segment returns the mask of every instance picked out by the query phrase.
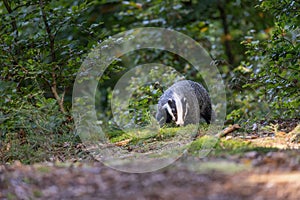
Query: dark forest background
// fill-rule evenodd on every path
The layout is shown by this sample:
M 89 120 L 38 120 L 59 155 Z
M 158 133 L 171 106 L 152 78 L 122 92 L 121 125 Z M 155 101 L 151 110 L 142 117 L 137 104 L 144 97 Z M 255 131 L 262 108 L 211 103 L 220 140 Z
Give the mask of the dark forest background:
M 138 1 L 99 0 L 89 1 L 76 0 L 72 1 L 62 0 L 58 1 L 42 0 L 2 0 L 0 4 L 0 120 L 1 151 L 6 153 L 2 161 L 6 162 L 22 158 L 26 163 L 45 159 L 48 152 L 70 143 L 79 143 L 78 139 L 74 133 L 74 125 L 71 112 L 72 102 L 72 89 L 77 72 L 90 50 L 112 35 L 134 28 L 145 27 L 161 27 L 175 30 L 185 34 L 197 41 L 207 50 L 216 64 L 226 85 L 227 101 L 227 116 L 226 123 L 236 123 L 243 124 L 250 129 L 254 122 L 282 118 L 286 119 L 299 117 L 300 97 L 300 69 L 299 65 L 300 49 L 299 41 L 300 37 L 300 5 L 299 1 L 271 0 L 260 1 L 242 0 L 180 0 L 168 1 L 156 0 L 148 1 L 144 0 Z M 126 69 L 124 62 L 130 60 L 133 65 L 156 62 L 172 66 L 185 75 L 187 79 L 201 81 L 203 77 L 198 72 L 186 67 L 178 56 L 155 50 L 144 50 L 127 55 L 110 65 L 99 84 L 100 102 L 98 106 L 101 120 L 109 124 L 111 116 L 109 104 L 112 89 L 117 80 Z M 137 104 L 137 108 L 149 104 L 146 100 L 143 105 Z M 152 93 L 143 88 L 149 98 Z

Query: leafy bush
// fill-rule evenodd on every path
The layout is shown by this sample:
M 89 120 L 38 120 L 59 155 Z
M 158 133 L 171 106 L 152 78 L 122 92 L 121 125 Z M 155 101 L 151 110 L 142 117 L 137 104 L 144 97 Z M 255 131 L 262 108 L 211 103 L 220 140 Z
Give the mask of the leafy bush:
M 26 1 L 9 1 L 5 0 L 0 2 L 0 45 L 0 61 L 2 65 L 0 69 L 0 117 L 1 151 L 5 152 L 5 157 L 0 156 L 5 162 L 26 157 L 28 158 L 26 162 L 30 162 L 31 155 L 35 152 L 43 151 L 51 156 L 51 146 L 63 145 L 67 137 L 63 137 L 73 129 L 69 109 L 71 105 L 71 91 L 76 72 L 81 63 L 81 56 L 86 52 L 88 47 L 96 43 L 97 37 L 92 40 L 86 41 L 87 36 L 91 36 L 101 23 L 93 24 L 85 22 L 88 4 L 81 1 L 46 1 L 42 0 Z M 75 136 L 70 134 L 68 138 L 74 141 Z M 47 158 L 41 155 L 40 159 Z
M 73 127 L 69 117 L 58 111 L 59 107 L 55 100 L 51 98 L 46 99 L 41 92 L 39 92 L 29 94 L 24 97 L 17 93 L 13 95 L 2 95 L 6 97 L 1 98 L 2 114 L 0 117 L 1 122 L 0 127 L 1 133 L 0 152 L 2 153 L 0 162 L 11 162 L 15 160 L 21 160 L 25 163 L 30 163 L 47 160 L 56 159 L 60 156 L 63 159 L 70 155 L 69 149 L 78 141 L 75 135 L 69 134 L 72 131 Z M 69 145 L 65 148 L 62 147 L 67 143 Z M 10 87 L 6 85 L 5 89 L 9 89 Z M 63 151 L 57 151 L 60 147 Z M 4 112 L 8 110 L 10 112 Z
M 253 31 L 247 36 L 245 41 L 243 42 L 248 49 L 247 53 L 249 61 L 243 64 L 248 69 L 250 76 L 250 80 L 243 87 L 248 87 L 249 86 L 259 93 L 258 103 L 264 101 L 268 102 L 272 112 L 270 116 L 277 117 L 292 117 L 299 116 L 300 100 L 300 66 L 299 62 L 300 52 L 300 45 L 299 41 L 300 37 L 299 27 L 300 23 L 299 16 L 300 3 L 296 1 L 267 0 L 262 2 L 261 3 L 258 8 L 271 13 L 275 20 L 275 26 L 267 30 L 267 34 L 257 33 Z

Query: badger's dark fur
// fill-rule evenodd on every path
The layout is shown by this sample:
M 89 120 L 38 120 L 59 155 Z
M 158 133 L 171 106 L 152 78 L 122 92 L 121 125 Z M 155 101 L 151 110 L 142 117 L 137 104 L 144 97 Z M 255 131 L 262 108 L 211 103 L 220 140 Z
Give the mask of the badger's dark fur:
M 157 109 L 156 118 L 161 126 L 167 123 L 174 121 L 176 125 L 183 126 L 189 124 L 194 124 L 199 123 L 201 117 L 205 120 L 207 124 L 210 124 L 212 116 L 212 110 L 211 101 L 208 93 L 204 87 L 200 84 L 189 80 L 182 80 L 184 81 L 179 81 L 174 84 L 163 93 L 159 100 Z

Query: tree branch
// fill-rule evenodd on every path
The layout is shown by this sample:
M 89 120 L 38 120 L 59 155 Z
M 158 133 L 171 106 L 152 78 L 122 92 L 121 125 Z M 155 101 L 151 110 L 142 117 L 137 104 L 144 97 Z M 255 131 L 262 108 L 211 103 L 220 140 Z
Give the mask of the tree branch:
M 19 36 L 17 24 L 15 17 L 12 17 L 11 26 L 12 26 L 12 30 L 14 30 L 11 32 L 15 32 L 15 36 L 14 40 L 16 44 L 18 41 L 18 34 Z M 8 1 L 9 0 L 3 0 L 4 5 L 9 14 L 11 14 L 13 11 Z M 19 54 L 19 50 L 16 48 L 16 49 L 17 52 L 15 53 Z
M 53 62 L 56 61 L 55 48 L 54 43 L 55 45 L 55 38 L 53 34 L 51 33 L 51 29 L 48 22 L 46 14 L 44 10 L 44 4 L 43 0 L 41 0 L 39 1 L 42 17 L 43 21 L 45 26 L 49 41 L 50 41 L 50 47 L 51 57 Z
M 51 28 L 48 22 L 48 20 L 46 14 L 44 10 L 44 4 L 43 0 L 39 0 L 39 2 L 41 13 L 42 19 L 44 23 L 50 44 L 50 48 L 51 58 L 52 62 L 56 62 L 55 45 L 55 36 L 56 35 L 52 34 Z M 52 83 L 50 87 L 51 89 L 51 91 L 59 106 L 62 113 L 65 113 L 65 110 L 63 105 L 64 101 L 64 99 L 65 89 L 61 98 L 58 94 L 57 85 L 57 79 L 55 71 L 57 65 L 56 65 L 52 67 L 52 73 L 51 71 L 52 79 Z

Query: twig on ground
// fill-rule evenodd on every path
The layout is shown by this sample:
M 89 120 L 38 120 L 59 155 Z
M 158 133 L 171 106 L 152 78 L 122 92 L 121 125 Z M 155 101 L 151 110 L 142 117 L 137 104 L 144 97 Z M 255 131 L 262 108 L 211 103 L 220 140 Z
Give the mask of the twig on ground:
M 232 132 L 241 128 L 238 124 L 234 124 L 232 125 L 231 125 L 223 130 L 224 131 L 219 132 L 217 135 L 219 138 L 223 137 Z

